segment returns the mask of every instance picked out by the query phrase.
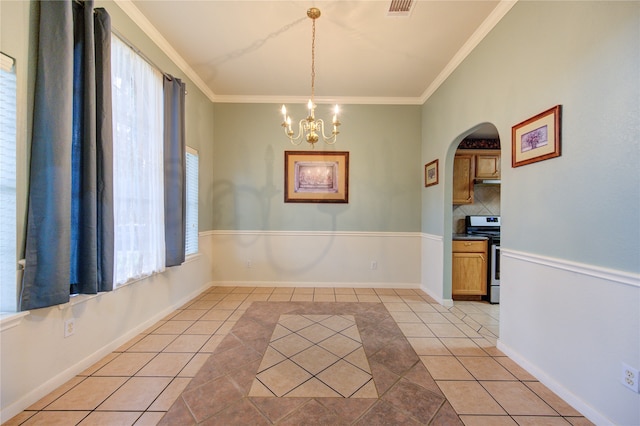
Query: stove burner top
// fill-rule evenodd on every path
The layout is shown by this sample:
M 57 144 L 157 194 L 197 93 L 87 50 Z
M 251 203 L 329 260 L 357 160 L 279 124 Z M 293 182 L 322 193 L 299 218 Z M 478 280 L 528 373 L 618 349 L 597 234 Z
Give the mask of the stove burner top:
M 467 234 L 472 235 L 478 235 L 492 237 L 499 237 L 500 235 L 500 231 L 486 231 L 482 230 L 478 231 L 472 230 L 467 230 Z
M 478 235 L 490 237 L 495 241 L 499 241 L 500 235 L 500 216 L 481 216 L 465 216 L 465 233 L 472 235 Z

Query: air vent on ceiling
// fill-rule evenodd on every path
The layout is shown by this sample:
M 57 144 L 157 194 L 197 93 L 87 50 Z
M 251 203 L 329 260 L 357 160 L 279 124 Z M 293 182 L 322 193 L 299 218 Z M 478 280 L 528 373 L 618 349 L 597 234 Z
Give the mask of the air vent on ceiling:
M 388 12 L 388 16 L 409 16 L 413 7 L 414 0 L 391 0 Z

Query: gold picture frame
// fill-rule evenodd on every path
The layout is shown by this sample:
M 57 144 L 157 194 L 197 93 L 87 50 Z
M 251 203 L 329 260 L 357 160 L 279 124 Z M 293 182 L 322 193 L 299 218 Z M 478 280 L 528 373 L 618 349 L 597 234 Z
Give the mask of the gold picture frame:
M 349 187 L 349 152 L 343 151 L 319 151 L 315 152 L 301 151 L 285 151 L 284 167 L 285 203 L 348 203 Z
M 512 167 L 517 167 L 560 156 L 561 152 L 561 105 L 557 105 L 535 116 L 512 127 Z
M 430 162 L 425 165 L 425 187 L 434 186 L 432 185 L 437 185 L 439 180 L 438 159 L 437 159 Z

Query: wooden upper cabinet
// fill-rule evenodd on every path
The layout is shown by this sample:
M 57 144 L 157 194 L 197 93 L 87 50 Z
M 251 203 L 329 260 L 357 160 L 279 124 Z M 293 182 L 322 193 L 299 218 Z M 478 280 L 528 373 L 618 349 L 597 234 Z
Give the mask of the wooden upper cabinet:
M 473 203 L 473 194 L 474 188 L 473 183 L 475 166 L 474 155 L 468 154 L 457 154 L 454 159 L 453 176 L 453 204 L 456 205 Z
M 473 204 L 474 200 L 474 179 L 500 179 L 500 150 L 458 150 L 454 158 L 453 177 L 453 197 L 452 201 L 453 205 Z
M 479 153 L 475 155 L 475 179 L 500 179 L 500 152 L 491 151 L 486 153 Z

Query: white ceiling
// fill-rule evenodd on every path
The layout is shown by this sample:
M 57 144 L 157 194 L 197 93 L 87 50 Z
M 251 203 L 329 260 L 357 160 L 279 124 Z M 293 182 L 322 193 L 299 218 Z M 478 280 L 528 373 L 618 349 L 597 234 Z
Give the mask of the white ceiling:
M 316 70 L 315 93 L 317 102 L 404 104 L 422 104 L 511 7 L 515 1 L 493 0 L 449 1 L 417 0 L 408 17 L 393 17 L 388 14 L 390 1 L 361 0 L 357 1 L 241 1 L 206 0 L 194 1 L 118 0 L 117 4 L 136 21 L 207 95 L 214 102 L 288 102 L 308 99 L 311 91 L 311 42 L 312 20 L 305 15 L 308 7 L 318 7 L 323 15 L 316 20 Z

